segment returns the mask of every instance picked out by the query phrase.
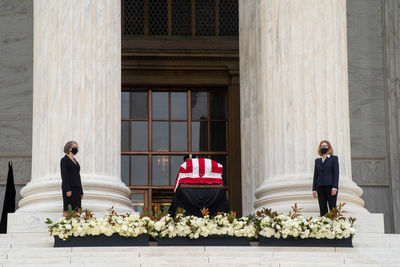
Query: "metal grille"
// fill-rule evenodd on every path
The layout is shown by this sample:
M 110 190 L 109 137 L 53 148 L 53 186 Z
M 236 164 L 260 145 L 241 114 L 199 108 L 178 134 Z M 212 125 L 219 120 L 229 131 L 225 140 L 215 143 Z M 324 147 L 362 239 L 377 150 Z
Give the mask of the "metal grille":
M 199 36 L 214 36 L 216 35 L 215 18 L 215 0 L 197 0 L 196 3 L 196 35 Z
M 192 18 L 191 14 L 192 14 L 191 8 L 192 10 L 191 0 L 173 0 L 172 5 L 172 35 L 179 35 L 184 36 L 191 35 L 192 33 Z
M 124 29 L 123 35 L 143 35 L 144 33 L 144 8 L 143 10 L 144 5 L 143 0 L 124 0 L 123 3 L 124 11 L 125 15 L 123 19 Z
M 124 37 L 149 35 L 150 36 L 205 36 L 238 37 L 238 0 L 123 0 L 123 16 L 122 21 Z
M 149 0 L 149 35 L 168 35 L 168 4 L 166 0 Z
M 219 29 L 220 36 L 238 36 L 238 0 L 219 0 Z

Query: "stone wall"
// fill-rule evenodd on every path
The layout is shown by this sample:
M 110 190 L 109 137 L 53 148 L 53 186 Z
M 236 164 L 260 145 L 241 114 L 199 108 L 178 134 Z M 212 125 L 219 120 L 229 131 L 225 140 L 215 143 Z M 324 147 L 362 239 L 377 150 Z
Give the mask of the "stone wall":
M 392 183 L 390 173 L 391 168 L 398 168 L 399 166 L 391 166 L 388 148 L 388 130 L 386 114 L 385 77 L 386 70 L 384 66 L 385 59 L 384 53 L 386 42 L 383 37 L 386 30 L 383 24 L 384 13 L 383 8 L 386 1 L 376 0 L 347 0 L 347 11 L 349 82 L 350 122 L 353 179 L 363 190 L 363 198 L 367 209 L 373 213 L 384 213 L 385 225 L 385 232 L 395 232 L 393 219 L 395 215 L 393 210 Z
M 384 32 L 383 37 L 385 46 L 383 50 L 384 54 L 385 84 L 386 123 L 387 135 L 387 152 L 388 158 L 387 167 L 387 173 L 390 183 L 392 200 L 390 204 L 393 208 L 393 228 L 395 233 L 400 233 L 400 122 L 399 118 L 400 114 L 400 2 L 397 0 L 386 0 L 382 2 L 383 4 L 383 26 Z
M 2 209 L 5 189 L 4 185 L 7 179 L 8 165 L 9 160 L 13 160 L 14 174 L 17 192 L 17 204 L 20 198 L 19 193 L 21 187 L 30 181 L 31 171 L 32 108 L 33 70 L 33 0 L 0 0 L 0 212 Z

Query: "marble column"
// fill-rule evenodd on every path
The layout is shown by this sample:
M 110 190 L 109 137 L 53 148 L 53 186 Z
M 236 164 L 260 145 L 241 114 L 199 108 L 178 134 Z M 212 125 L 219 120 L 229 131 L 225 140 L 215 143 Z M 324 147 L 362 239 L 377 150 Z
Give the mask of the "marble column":
M 295 201 L 302 208 L 304 213 L 317 214 L 319 210 L 317 202 L 312 196 L 312 178 L 314 167 L 314 159 L 318 157 L 317 148 L 321 140 L 326 139 L 332 143 L 335 155 L 338 155 L 340 163 L 340 181 L 338 202 L 345 202 L 347 211 L 351 213 L 364 214 L 368 213 L 361 198 L 362 191 L 352 180 L 351 167 L 349 120 L 348 81 L 346 21 L 346 0 L 257 0 L 251 1 L 239 0 L 240 24 L 241 118 L 242 144 L 242 178 L 244 214 L 266 207 L 281 211 L 288 211 Z
M 81 174 L 84 193 L 83 207 L 102 212 L 113 206 L 120 211 L 132 211 L 129 198 L 130 190 L 120 179 L 120 126 L 121 102 L 120 98 L 121 86 L 121 12 L 120 1 L 108 0 L 34 0 L 34 80 L 33 103 L 32 160 L 31 180 L 21 191 L 22 198 L 17 212 L 57 212 L 61 215 L 62 207 L 60 167 L 60 159 L 64 156 L 63 147 L 68 140 L 76 140 L 80 148 L 77 158 L 81 166 Z

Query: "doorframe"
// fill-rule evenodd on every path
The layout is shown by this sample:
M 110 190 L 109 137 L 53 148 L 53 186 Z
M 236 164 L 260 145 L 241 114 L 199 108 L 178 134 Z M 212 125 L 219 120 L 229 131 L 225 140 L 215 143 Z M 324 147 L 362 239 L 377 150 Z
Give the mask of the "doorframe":
M 151 51 L 145 50 L 123 50 L 121 61 L 121 89 L 127 87 L 199 87 L 210 88 L 223 87 L 227 88 L 228 124 L 228 166 L 224 166 L 228 171 L 228 186 L 230 209 L 236 211 L 238 216 L 242 215 L 241 170 L 241 148 L 240 125 L 240 93 L 239 70 L 239 56 L 238 51 L 191 51 L 179 50 L 173 51 L 155 50 Z M 151 191 L 148 196 L 151 197 Z

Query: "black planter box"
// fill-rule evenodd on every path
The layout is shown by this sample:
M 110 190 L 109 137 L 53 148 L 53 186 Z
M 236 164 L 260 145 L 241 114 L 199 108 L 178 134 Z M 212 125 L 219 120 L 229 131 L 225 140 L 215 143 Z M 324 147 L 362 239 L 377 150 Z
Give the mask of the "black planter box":
M 250 242 L 247 238 L 243 237 L 225 236 L 212 235 L 207 237 L 200 237 L 197 239 L 190 239 L 189 237 L 185 237 L 163 238 L 157 239 L 157 245 L 160 246 L 250 246 Z
M 270 238 L 264 237 L 260 235 L 259 238 L 259 246 L 283 246 L 306 247 L 353 247 L 352 242 L 352 237 L 340 239 L 320 239 L 308 238 L 304 239 L 298 238 L 299 239 L 289 238 L 276 238 L 272 237 Z
M 64 241 L 57 236 L 54 236 L 54 247 L 82 247 L 115 246 L 149 246 L 149 235 L 140 235 L 137 237 L 127 238 L 115 234 L 109 237 L 102 235 L 95 236 L 77 237 L 73 237 L 73 236 L 68 239 Z

